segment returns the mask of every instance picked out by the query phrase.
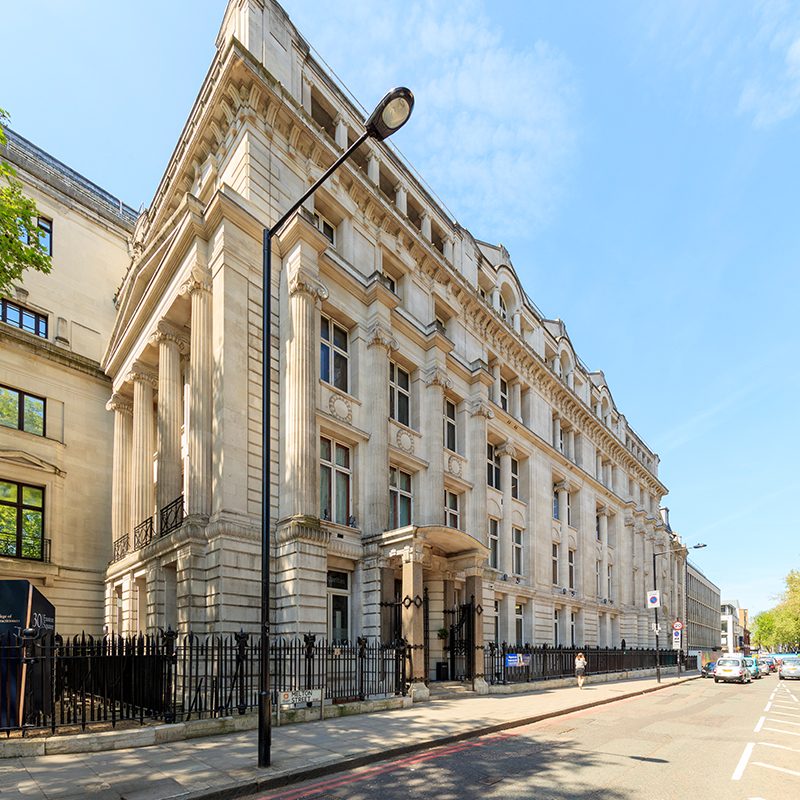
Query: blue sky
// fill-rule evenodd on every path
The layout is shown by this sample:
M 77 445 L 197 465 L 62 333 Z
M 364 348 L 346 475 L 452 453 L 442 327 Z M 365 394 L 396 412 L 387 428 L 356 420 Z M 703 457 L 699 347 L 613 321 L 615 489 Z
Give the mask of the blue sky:
M 796 296 L 798 292 L 800 149 L 800 4 L 751 0 L 562 2 L 458 0 L 351 0 L 346 6 L 309 0 L 285 0 L 284 8 L 312 46 L 368 111 L 388 88 L 402 83 L 416 92 L 416 112 L 394 143 L 458 221 L 480 239 L 505 245 L 530 296 L 548 318 L 562 317 L 579 355 L 590 369 L 603 369 L 619 410 L 662 459 L 660 477 L 667 487 L 672 526 L 689 543 L 706 542 L 692 559 L 720 586 L 724 600 L 736 599 L 753 613 L 771 607 L 788 571 L 800 567 L 800 528 L 794 499 L 800 491 Z M 0 105 L 11 113 L 14 129 L 135 208 L 150 201 L 213 55 L 225 0 L 39 3 L 36 12 L 16 0 L 0 0 L 6 70 Z

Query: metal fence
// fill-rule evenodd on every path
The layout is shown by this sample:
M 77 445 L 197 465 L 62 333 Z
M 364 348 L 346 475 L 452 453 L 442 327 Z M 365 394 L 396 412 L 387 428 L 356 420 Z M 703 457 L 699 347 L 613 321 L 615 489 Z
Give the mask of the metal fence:
M 241 633 L 227 637 L 180 636 L 169 629 L 155 636 L 108 636 L 98 639 L 85 635 L 66 640 L 58 636 L 36 640 L 10 634 L 0 638 L 0 732 L 50 730 L 107 726 L 115 727 L 120 722 L 173 722 L 241 714 L 258 708 L 260 649 L 260 637 Z M 272 640 L 270 648 L 271 687 L 274 706 L 280 693 L 298 689 L 322 689 L 326 703 L 406 694 L 410 648 L 404 640 L 385 645 L 359 638 L 356 643 L 330 643 L 309 634 L 302 640 Z
M 485 680 L 491 684 L 521 683 L 575 676 L 575 658 L 580 651 L 585 655 L 587 662 L 587 674 L 598 674 L 656 668 L 656 650 L 631 648 L 624 649 L 588 647 L 581 648 L 544 646 L 534 647 L 528 645 L 518 646 L 490 643 L 485 648 L 484 663 Z M 670 649 L 659 650 L 661 667 L 675 667 L 678 662 L 677 651 Z

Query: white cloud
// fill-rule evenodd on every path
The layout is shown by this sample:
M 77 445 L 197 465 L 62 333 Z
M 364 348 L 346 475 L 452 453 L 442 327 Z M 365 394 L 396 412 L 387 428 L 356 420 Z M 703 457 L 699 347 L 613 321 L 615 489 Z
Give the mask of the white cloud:
M 461 223 L 479 237 L 499 241 L 510 233 L 532 232 L 548 221 L 561 200 L 577 145 L 577 91 L 573 68 L 567 58 L 530 31 L 530 47 L 520 52 L 504 42 L 502 32 L 490 25 L 481 0 L 463 0 L 446 4 L 423 0 L 414 2 L 354 0 L 345 20 L 316 8 L 315 16 L 286 4 L 300 30 L 360 100 L 369 107 L 388 87 L 404 83 L 415 92 L 416 106 L 411 122 L 397 137 L 396 144 Z M 354 59 L 353 19 L 358 29 L 358 58 Z

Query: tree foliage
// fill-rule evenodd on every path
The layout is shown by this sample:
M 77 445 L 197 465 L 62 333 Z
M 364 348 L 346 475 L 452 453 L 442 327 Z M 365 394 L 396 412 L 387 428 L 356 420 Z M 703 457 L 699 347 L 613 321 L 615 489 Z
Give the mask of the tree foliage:
M 16 174 L 12 167 L 4 160 L 0 160 L 0 294 L 7 295 L 11 292 L 13 285 L 22 281 L 22 274 L 27 268 L 46 273 L 51 271 L 51 260 L 40 239 L 40 232 L 38 224 L 38 212 L 35 202 L 23 194 L 23 186 L 16 178 Z M 0 108 L 0 145 L 6 145 L 4 126 L 8 124 L 9 119 L 6 113 Z
M 778 595 L 778 604 L 770 610 L 760 613 L 754 617 L 751 639 L 772 650 L 796 651 L 800 645 L 800 572 L 792 569 L 785 579 L 785 590 Z

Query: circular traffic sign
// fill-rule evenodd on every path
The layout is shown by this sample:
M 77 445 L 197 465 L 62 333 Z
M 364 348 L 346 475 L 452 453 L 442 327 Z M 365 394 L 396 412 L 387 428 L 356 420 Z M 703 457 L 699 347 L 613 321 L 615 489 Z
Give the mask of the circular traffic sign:
M 675 621 L 672 626 L 674 630 L 679 631 L 683 628 L 683 623 L 679 621 Z

